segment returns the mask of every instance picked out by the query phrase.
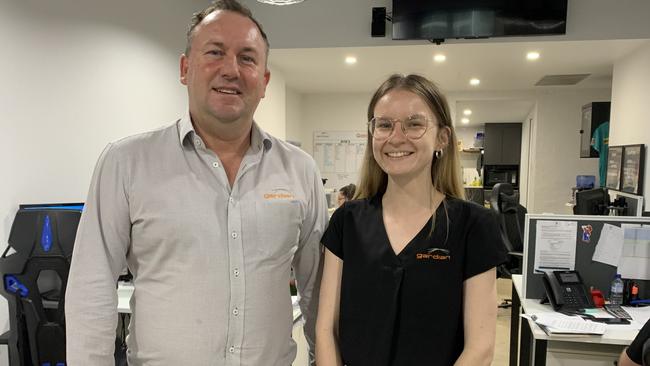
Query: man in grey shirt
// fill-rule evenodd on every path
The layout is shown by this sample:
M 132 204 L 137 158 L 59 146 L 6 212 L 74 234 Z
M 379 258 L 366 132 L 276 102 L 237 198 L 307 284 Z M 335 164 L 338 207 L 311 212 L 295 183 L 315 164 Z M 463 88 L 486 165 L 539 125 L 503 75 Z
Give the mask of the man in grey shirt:
M 248 10 L 233 0 L 223 0 L 196 14 L 190 27 L 186 52 L 180 59 L 181 82 L 187 86 L 190 112 L 169 127 L 123 139 L 108 145 L 99 158 L 77 234 L 66 295 L 67 359 L 69 366 L 114 366 L 113 356 L 117 313 L 116 279 L 126 265 L 134 275 L 134 294 L 131 301 L 132 316 L 127 340 L 129 365 L 235 365 L 290 366 L 297 350 L 291 338 L 292 312 L 289 291 L 290 270 L 294 268 L 308 343 L 313 347 L 314 326 L 321 261 L 320 239 L 327 222 L 326 204 L 321 180 L 313 159 L 302 151 L 263 132 L 252 118 L 271 75 L 266 65 L 269 45 L 264 33 Z

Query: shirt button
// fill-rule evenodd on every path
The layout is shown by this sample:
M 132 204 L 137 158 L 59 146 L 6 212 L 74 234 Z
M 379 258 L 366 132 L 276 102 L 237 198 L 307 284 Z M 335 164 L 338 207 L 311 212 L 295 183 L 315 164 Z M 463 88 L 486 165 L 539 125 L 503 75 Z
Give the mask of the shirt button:
M 234 273 L 235 277 L 238 277 L 240 272 L 239 271 L 238 267 L 237 269 L 236 267 L 233 271 L 233 275 Z
M 195 141 L 196 146 L 200 146 L 201 144 L 201 140 L 197 138 Z
M 234 353 L 235 349 L 232 345 L 231 348 L 230 346 L 228 351 L 231 353 Z
M 230 197 L 229 200 L 230 203 L 234 203 L 234 198 Z
M 239 314 L 239 310 L 236 308 L 234 308 L 232 312 L 233 314 L 233 315 L 237 316 Z
M 217 162 L 213 162 L 212 165 L 214 168 L 218 168 L 219 167 L 219 163 Z
M 234 232 L 231 233 L 231 237 L 234 239 L 236 239 L 238 236 L 237 232 L 232 231 Z

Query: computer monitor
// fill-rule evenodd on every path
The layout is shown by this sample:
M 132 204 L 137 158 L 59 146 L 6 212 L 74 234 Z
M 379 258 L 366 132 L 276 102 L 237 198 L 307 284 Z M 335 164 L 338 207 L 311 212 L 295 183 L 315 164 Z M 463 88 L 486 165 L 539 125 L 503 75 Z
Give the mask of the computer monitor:
M 624 192 L 610 190 L 610 199 L 614 199 L 612 205 L 619 206 L 623 208 L 618 215 L 622 216 L 642 216 L 643 210 L 643 205 L 644 197 Z
M 575 215 L 608 215 L 608 211 L 609 197 L 605 188 L 597 188 L 596 189 L 584 190 L 576 192 L 576 204 L 573 210 Z

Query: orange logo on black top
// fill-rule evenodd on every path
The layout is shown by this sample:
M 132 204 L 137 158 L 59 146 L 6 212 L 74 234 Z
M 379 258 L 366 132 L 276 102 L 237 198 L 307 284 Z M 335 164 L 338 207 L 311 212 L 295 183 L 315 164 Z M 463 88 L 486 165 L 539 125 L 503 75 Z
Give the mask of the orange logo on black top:
M 428 260 L 445 261 L 449 261 L 451 258 L 449 250 L 440 248 L 428 248 L 425 253 L 416 253 L 416 259 L 421 260 Z

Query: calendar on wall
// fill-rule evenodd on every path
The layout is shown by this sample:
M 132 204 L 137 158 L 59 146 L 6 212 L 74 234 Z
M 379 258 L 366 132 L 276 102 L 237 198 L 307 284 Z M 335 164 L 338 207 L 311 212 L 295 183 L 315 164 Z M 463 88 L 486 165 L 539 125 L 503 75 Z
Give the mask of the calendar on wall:
M 367 142 L 367 131 L 315 131 L 313 143 L 313 156 L 320 170 L 322 177 L 327 179 L 326 188 L 338 189 L 350 183 L 358 184 L 358 179 L 362 164 Z

